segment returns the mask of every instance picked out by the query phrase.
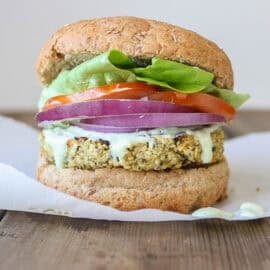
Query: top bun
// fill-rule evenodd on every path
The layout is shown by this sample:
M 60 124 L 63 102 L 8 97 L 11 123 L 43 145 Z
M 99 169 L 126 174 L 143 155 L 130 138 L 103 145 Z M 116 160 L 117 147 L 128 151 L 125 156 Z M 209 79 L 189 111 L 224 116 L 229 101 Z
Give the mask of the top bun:
M 167 23 L 151 20 L 133 17 L 106 17 L 81 21 L 71 24 L 65 26 L 56 32 L 41 51 L 37 63 L 37 72 L 41 82 L 46 85 L 50 83 L 59 73 L 63 69 L 69 69 L 77 65 L 86 60 L 111 49 L 118 49 L 129 56 L 141 59 L 149 59 L 155 56 L 166 59 L 174 60 L 196 66 L 213 73 L 215 77 L 214 83 L 219 87 L 233 89 L 233 73 L 230 61 L 226 54 L 214 43 L 193 32 Z

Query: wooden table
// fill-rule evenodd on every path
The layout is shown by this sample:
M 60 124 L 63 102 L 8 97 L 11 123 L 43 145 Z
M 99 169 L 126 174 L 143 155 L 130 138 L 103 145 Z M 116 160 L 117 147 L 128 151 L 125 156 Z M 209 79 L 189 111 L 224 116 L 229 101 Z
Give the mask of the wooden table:
M 227 222 L 218 220 L 189 222 L 169 222 L 151 223 L 113 222 L 79 219 L 8 211 L 0 213 L 0 269 L 75 269 L 186 269 L 270 269 L 270 218 L 246 222 Z M 227 136 L 229 137 L 255 131 L 270 130 L 269 112 L 240 112 L 230 130 L 226 129 Z M 27 114 L 12 114 L 13 117 L 32 124 L 32 113 Z

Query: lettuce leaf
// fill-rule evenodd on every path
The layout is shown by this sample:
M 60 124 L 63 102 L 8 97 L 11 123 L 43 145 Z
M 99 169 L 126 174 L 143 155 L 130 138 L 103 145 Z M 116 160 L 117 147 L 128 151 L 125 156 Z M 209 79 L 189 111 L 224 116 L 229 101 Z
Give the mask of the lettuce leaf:
M 70 70 L 63 70 L 51 84 L 46 88 L 42 92 L 38 105 L 39 111 L 41 109 L 49 98 L 60 95 L 73 94 L 71 93 L 79 92 L 92 87 L 120 82 L 125 82 L 136 81 L 136 77 L 134 73 L 128 69 L 134 67 L 134 65 L 130 58 L 121 52 L 116 50 L 111 50 L 84 62 Z
M 243 94 L 237 93 L 231 90 L 226 89 L 222 89 L 215 86 L 215 85 L 212 84 L 208 86 L 203 92 L 213 95 L 222 99 L 228 103 L 236 109 L 238 108 L 246 101 L 250 98 L 250 95 L 248 94 Z
M 214 75 L 211 73 L 203 70 L 199 68 L 190 66 L 180 63 L 174 61 L 166 60 L 158 58 L 152 58 L 152 64 L 144 68 L 133 68 L 132 70 L 135 74 L 137 76 L 137 80 L 145 82 L 167 88 L 177 91 L 187 93 L 191 93 L 198 92 L 206 88 L 213 81 Z

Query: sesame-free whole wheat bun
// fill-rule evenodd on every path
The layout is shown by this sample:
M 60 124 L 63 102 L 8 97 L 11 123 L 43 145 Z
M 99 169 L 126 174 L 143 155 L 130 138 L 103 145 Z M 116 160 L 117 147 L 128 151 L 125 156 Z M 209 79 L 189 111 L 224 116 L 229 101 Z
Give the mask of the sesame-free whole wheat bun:
M 37 174 L 39 181 L 48 186 L 82 199 L 96 202 L 122 210 L 133 210 L 145 208 L 152 208 L 175 211 L 183 213 L 189 213 L 195 209 L 212 205 L 226 197 L 226 193 L 229 174 L 229 170 L 226 160 L 204 167 L 189 169 L 178 169 L 161 172 L 159 171 L 131 171 L 120 168 L 104 168 L 93 170 L 69 169 L 71 168 L 60 169 L 53 165 L 48 163 L 42 154 L 39 161 Z
M 42 143 L 40 158 L 37 171 L 38 180 L 46 185 L 79 198 L 100 203 L 123 210 L 132 210 L 144 208 L 154 208 L 189 213 L 197 208 L 209 206 L 226 196 L 226 192 L 229 175 L 229 169 L 223 153 L 223 136 L 219 140 L 212 135 L 214 156 L 220 148 L 219 157 L 206 164 L 202 165 L 194 156 L 203 152 L 198 142 L 191 136 L 170 142 L 168 149 L 174 149 L 182 147 L 189 151 L 190 159 L 195 161 L 191 166 L 179 166 L 171 169 L 153 170 L 132 170 L 111 165 L 103 168 L 92 169 L 81 167 L 68 166 L 61 168 L 57 167 L 50 157 L 50 151 Z M 162 22 L 134 17 L 108 17 L 81 21 L 64 26 L 54 34 L 41 51 L 37 63 L 37 73 L 41 82 L 46 86 L 50 84 L 62 70 L 70 69 L 102 53 L 112 49 L 116 49 L 137 60 L 149 60 L 154 57 L 176 61 L 201 68 L 214 74 L 214 84 L 220 88 L 233 89 L 233 73 L 230 61 L 224 52 L 214 43 L 191 31 Z M 95 151 L 95 155 L 102 153 L 108 153 L 109 146 L 103 141 L 90 142 L 83 138 L 74 137 L 73 141 L 69 141 L 69 155 L 73 155 L 69 164 L 73 164 L 77 157 L 74 153 L 84 148 L 88 151 Z M 85 152 L 80 152 L 79 163 L 83 159 L 88 162 Z M 176 150 L 171 150 L 175 156 L 180 155 Z M 196 148 L 192 148 L 195 142 Z M 219 142 L 221 146 L 217 147 Z
M 215 77 L 215 83 L 218 87 L 232 89 L 233 85 L 233 73 L 230 61 L 226 54 L 214 43 L 206 39 L 194 32 L 163 22 L 133 17 L 107 17 L 81 21 L 67 25 L 57 31 L 42 49 L 37 62 L 37 72 L 41 82 L 48 85 L 58 74 L 63 69 L 68 69 L 73 67 L 86 60 L 111 49 L 118 49 L 129 56 L 141 59 L 150 59 L 155 56 L 166 59 L 178 61 L 199 67 L 213 73 Z

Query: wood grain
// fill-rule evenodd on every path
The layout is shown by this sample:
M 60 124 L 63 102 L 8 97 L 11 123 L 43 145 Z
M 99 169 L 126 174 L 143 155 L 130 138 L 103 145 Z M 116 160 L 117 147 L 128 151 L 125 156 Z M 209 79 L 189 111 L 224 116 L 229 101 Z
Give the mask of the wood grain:
M 191 222 L 134 223 L 130 222 L 114 222 L 87 220 L 53 216 L 14 212 L 7 212 L 1 221 L 1 210 L 0 213 L 0 269 L 47 269 L 79 269 L 190 269 L 261 269 L 270 270 L 270 218 L 247 222 L 228 222 L 215 220 Z M 226 129 L 227 138 L 251 132 L 270 130 L 270 124 L 269 120 L 270 112 L 243 112 L 239 113 L 232 126 Z M 10 116 L 34 126 L 33 113 L 25 114 L 10 114 Z
M 44 216 L 35 214 L 17 213 L 9 212 L 0 223 L 0 253 L 1 269 L 122 269 L 178 269 L 182 266 L 187 269 L 270 269 L 270 219 L 246 222 L 202 221 L 196 222 L 174 222 L 152 223 L 112 222 L 96 221 L 50 216 Z
M 5 214 L 5 211 L 1 210 L 0 211 L 0 222 L 1 220 Z

